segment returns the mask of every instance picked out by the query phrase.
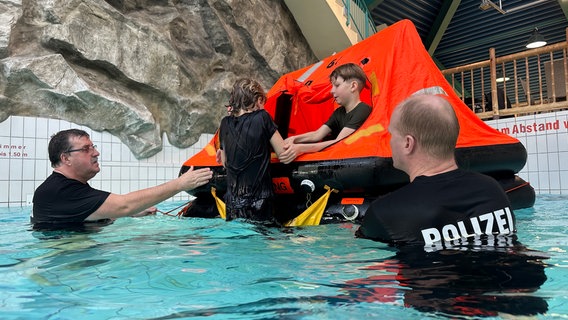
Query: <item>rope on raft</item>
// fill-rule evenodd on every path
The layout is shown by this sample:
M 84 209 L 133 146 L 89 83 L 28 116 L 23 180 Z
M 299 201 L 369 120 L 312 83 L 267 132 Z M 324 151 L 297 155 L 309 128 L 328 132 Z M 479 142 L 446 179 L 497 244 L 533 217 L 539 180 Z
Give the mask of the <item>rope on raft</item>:
M 189 201 L 184 203 L 177 207 L 166 212 L 160 211 L 162 210 L 158 210 L 156 211 L 164 215 L 181 217 L 193 204 L 193 200 L 189 200 Z M 185 207 L 175 215 L 169 214 L 172 212 L 182 207 L 183 207 Z
M 528 185 L 530 185 L 530 183 L 528 182 L 524 182 L 524 183 L 515 187 L 509 189 L 504 192 L 508 193 L 511 192 L 515 190 L 519 189 Z

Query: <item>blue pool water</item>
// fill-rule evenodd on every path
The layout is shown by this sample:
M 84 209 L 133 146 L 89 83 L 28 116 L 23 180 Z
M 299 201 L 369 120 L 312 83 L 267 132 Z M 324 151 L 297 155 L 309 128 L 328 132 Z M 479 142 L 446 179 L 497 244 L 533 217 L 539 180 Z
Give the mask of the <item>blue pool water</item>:
M 227 223 L 219 219 L 179 218 L 161 215 L 141 218 L 124 218 L 97 231 L 87 233 L 30 231 L 29 208 L 0 208 L 0 319 L 11 319 L 391 319 L 496 318 L 531 315 L 538 319 L 568 319 L 568 222 L 567 218 L 568 196 L 539 195 L 534 208 L 516 211 L 519 240 L 529 249 L 522 252 L 479 252 L 472 254 L 457 251 L 450 254 L 432 255 L 397 251 L 383 244 L 353 237 L 357 224 L 339 224 L 283 230 L 264 229 L 240 222 Z M 179 204 L 165 203 L 158 208 L 165 211 Z M 538 256 L 550 256 L 543 261 Z

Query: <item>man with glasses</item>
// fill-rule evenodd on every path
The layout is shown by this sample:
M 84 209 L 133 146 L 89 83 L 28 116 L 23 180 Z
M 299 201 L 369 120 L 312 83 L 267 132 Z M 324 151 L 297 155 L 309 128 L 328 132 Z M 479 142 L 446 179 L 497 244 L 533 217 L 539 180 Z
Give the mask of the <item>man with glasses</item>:
M 115 218 L 155 213 L 156 209 L 150 207 L 167 199 L 182 191 L 190 190 L 207 183 L 212 177 L 212 171 L 208 168 L 195 170 L 192 168 L 180 177 L 160 185 L 122 195 L 115 194 L 95 189 L 89 186 L 88 181 L 94 177 L 100 170 L 98 159 L 99 153 L 86 131 L 75 129 L 71 129 L 58 132 L 52 137 L 48 146 L 49 158 L 54 171 L 34 192 L 31 220 L 35 228 L 53 227 L 67 225 L 83 225 L 89 222 L 110 221 Z

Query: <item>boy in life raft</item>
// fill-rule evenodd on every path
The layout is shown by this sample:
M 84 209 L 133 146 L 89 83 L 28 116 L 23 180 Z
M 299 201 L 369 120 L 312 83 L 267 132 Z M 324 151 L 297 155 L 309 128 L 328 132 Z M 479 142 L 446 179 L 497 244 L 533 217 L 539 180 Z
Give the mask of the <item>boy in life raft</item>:
M 285 150 L 282 156 L 286 158 L 293 156 L 295 158 L 305 153 L 317 152 L 347 137 L 361 127 L 370 114 L 372 110 L 369 105 L 361 101 L 360 95 L 367 82 L 366 74 L 360 66 L 353 63 L 347 63 L 337 67 L 330 75 L 330 81 L 332 85 L 331 93 L 336 101 L 340 106 L 335 110 L 327 121 L 317 130 L 290 137 L 285 140 Z

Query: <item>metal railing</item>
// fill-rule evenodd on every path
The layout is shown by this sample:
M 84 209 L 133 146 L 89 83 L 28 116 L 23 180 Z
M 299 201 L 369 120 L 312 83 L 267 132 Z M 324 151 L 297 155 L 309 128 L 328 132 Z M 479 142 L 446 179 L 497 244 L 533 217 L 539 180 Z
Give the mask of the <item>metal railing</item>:
M 567 95 L 568 91 L 568 61 L 567 57 L 568 41 L 500 57 L 496 57 L 494 48 L 489 48 L 489 59 L 480 62 L 448 69 L 442 71 L 454 89 L 465 103 L 482 119 L 491 119 L 553 111 L 563 109 L 568 109 Z
M 376 33 L 376 27 L 367 6 L 363 0 L 342 0 L 345 10 L 346 21 L 346 25 L 355 29 L 359 36 L 361 40 L 365 39 L 370 36 Z

